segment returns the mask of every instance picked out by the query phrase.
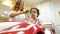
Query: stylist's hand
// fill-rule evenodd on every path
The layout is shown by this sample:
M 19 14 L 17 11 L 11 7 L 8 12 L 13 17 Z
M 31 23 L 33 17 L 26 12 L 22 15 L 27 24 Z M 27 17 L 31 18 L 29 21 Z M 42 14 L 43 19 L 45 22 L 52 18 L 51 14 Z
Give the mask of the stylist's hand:
M 25 12 L 23 11 L 19 11 L 16 13 L 22 14 Z
M 20 14 L 24 14 L 28 12 L 25 11 L 21 11 Z
M 27 10 L 22 12 L 25 13 L 25 14 L 30 12 Z
M 30 11 L 25 10 L 27 11 L 18 11 L 18 13 L 23 14 L 25 14 L 29 12 Z

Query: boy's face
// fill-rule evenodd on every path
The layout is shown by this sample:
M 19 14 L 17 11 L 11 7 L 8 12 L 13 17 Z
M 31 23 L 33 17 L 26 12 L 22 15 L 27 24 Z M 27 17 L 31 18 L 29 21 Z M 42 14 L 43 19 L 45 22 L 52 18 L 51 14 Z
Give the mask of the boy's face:
M 32 9 L 30 12 L 32 18 L 36 18 L 37 16 L 37 10 L 36 9 Z

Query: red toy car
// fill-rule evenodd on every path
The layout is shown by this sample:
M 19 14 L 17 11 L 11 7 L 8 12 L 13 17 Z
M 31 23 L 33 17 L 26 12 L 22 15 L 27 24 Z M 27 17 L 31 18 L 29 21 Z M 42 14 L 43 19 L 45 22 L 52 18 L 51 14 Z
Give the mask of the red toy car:
M 7 28 L 3 31 L 0 31 L 0 34 L 45 34 L 43 29 L 37 24 L 39 22 L 37 21 L 36 21 L 30 18 L 27 18 L 23 19 L 18 20 L 17 24 L 18 22 L 18 24 L 12 26 Z

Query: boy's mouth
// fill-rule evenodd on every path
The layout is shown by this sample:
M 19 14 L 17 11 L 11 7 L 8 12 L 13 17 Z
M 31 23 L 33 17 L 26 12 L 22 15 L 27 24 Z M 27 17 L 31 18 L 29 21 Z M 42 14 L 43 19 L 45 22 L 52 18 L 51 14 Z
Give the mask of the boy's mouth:
M 31 15 L 32 18 L 35 18 L 35 15 Z

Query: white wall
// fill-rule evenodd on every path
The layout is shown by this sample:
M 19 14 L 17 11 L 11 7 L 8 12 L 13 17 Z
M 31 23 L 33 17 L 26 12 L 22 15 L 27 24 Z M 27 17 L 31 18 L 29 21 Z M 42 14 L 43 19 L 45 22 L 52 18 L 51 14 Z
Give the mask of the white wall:
M 54 5 L 52 6 L 54 6 L 55 16 L 55 26 L 56 34 L 60 34 L 60 17 L 58 13 L 60 10 L 60 0 L 52 0 L 52 1 Z
M 59 24 L 60 26 L 60 17 L 58 13 L 59 11 L 60 13 L 60 0 L 54 0 L 54 5 L 55 9 L 54 7 L 56 13 L 55 18 L 56 16 L 56 22 L 58 22 L 54 24 Z

